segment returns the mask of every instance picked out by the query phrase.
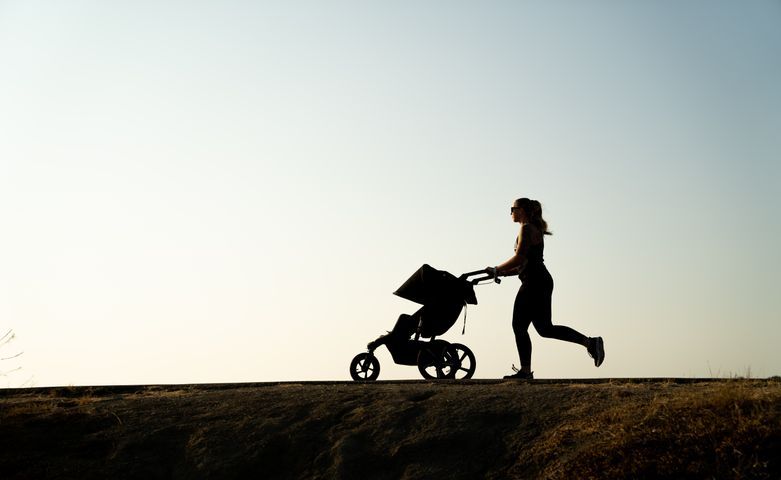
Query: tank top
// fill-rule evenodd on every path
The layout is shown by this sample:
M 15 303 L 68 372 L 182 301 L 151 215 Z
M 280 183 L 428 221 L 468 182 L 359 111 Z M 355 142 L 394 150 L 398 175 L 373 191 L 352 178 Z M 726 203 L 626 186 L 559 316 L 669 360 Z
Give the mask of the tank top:
M 544 261 L 543 255 L 544 249 L 544 240 L 542 242 L 536 245 L 531 246 L 528 250 L 526 256 L 527 261 L 527 265 L 536 264 L 542 264 Z M 517 251 L 520 238 L 521 237 L 517 237 L 515 242 L 514 251 Z
M 533 277 L 536 277 L 535 273 L 542 273 L 544 270 L 544 275 L 548 275 L 547 270 L 544 265 L 544 259 L 543 255 L 544 249 L 544 240 L 540 243 L 529 247 L 526 256 L 527 263 L 520 271 L 518 276 L 522 280 L 527 280 Z M 519 239 L 518 237 L 515 244 L 515 252 L 517 250 Z
M 544 250 L 544 241 L 539 244 L 530 247 L 527 253 L 527 257 L 528 265 L 537 264 L 543 264 L 544 262 L 543 254 Z

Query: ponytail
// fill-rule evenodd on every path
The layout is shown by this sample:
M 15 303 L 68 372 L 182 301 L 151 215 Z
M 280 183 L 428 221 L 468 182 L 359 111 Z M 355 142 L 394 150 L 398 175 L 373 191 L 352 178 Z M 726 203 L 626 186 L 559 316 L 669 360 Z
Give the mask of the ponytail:
M 537 227 L 545 235 L 553 235 L 548 229 L 548 226 L 542 215 L 542 206 L 539 201 L 526 198 L 522 198 L 517 200 L 516 199 L 516 204 L 523 209 L 529 222 Z

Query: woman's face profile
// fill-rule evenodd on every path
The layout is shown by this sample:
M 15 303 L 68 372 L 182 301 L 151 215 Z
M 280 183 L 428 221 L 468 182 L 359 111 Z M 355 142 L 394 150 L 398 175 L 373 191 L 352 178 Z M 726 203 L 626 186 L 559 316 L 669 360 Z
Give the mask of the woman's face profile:
M 518 206 L 515 202 L 511 207 L 511 215 L 513 222 L 518 223 L 523 223 L 526 219 L 525 213 L 524 213 L 523 209 Z

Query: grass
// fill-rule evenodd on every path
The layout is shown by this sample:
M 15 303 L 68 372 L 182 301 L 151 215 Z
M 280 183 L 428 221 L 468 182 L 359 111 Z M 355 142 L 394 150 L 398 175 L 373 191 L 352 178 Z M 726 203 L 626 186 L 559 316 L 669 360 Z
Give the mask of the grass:
M 552 460 L 553 467 L 546 468 L 546 477 L 566 479 L 573 470 L 582 478 L 777 478 L 780 472 L 777 458 L 781 450 L 781 389 L 778 384 L 734 380 L 712 384 L 665 388 L 649 397 L 639 396 L 640 401 L 631 401 L 637 394 L 638 386 L 622 387 L 614 390 L 615 401 L 606 403 L 604 410 L 592 418 L 575 419 L 546 434 L 548 441 L 541 444 L 539 454 Z M 567 450 L 573 450 L 577 455 L 563 456 L 564 462 L 555 461 Z
M 668 381 L 587 383 L 501 382 L 457 382 L 306 384 L 206 387 L 71 388 L 19 390 L 11 394 L 0 392 L 0 461 L 4 466 L 4 478 L 159 478 L 246 477 L 283 478 L 406 479 L 429 478 L 515 478 L 578 479 L 691 478 L 764 479 L 781 477 L 781 380 L 725 379 L 694 383 Z

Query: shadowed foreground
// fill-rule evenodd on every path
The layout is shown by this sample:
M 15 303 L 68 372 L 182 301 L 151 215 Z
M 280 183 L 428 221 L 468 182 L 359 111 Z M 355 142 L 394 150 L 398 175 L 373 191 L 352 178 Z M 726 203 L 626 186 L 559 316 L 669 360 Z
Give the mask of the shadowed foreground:
M 3 478 L 343 478 L 347 479 L 450 478 L 781 478 L 781 382 L 773 380 L 653 381 L 614 380 L 610 381 L 537 381 L 526 383 L 492 381 L 450 382 L 305 383 L 126 387 L 62 388 L 0 391 L 0 461 Z

